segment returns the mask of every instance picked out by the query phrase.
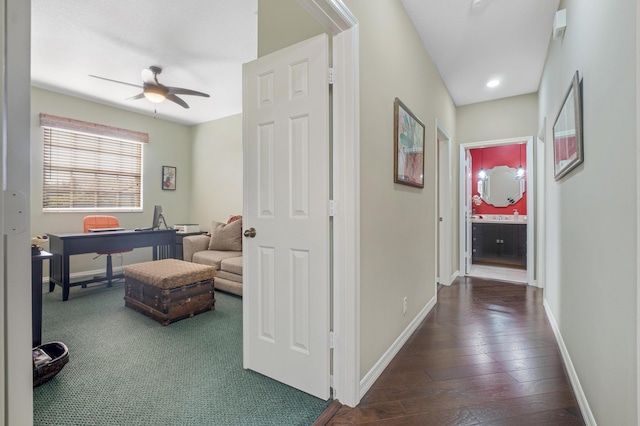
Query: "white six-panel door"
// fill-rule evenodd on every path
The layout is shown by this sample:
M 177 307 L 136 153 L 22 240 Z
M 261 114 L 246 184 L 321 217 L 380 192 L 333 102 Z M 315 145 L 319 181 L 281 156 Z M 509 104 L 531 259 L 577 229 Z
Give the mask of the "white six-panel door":
M 330 311 L 329 234 L 329 138 L 328 36 L 324 34 L 245 64 L 243 72 L 244 162 L 244 210 L 243 271 L 244 367 L 260 373 L 323 399 L 329 399 L 329 315 Z

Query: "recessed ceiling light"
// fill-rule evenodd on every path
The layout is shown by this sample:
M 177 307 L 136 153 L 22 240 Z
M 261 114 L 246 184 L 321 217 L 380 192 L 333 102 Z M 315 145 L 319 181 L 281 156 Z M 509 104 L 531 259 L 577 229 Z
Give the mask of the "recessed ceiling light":
M 490 80 L 486 85 L 487 87 L 492 88 L 496 87 L 500 84 L 500 80 L 496 79 L 492 79 L 494 80 Z

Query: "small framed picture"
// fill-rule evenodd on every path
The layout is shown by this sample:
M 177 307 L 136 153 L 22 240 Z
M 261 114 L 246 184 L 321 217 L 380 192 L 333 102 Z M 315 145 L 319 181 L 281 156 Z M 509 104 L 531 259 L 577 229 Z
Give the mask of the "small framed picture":
M 394 182 L 401 184 L 422 188 L 424 187 L 424 158 L 425 136 L 425 125 L 408 109 L 406 105 L 396 98 L 394 104 Z
M 162 190 L 176 190 L 176 167 L 172 166 L 162 166 Z

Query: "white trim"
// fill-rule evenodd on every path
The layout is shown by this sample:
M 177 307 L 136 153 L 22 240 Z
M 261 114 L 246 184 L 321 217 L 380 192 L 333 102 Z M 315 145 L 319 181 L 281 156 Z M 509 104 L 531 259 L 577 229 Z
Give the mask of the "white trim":
M 446 281 L 450 278 L 451 262 L 451 248 L 450 244 L 452 231 L 452 209 L 450 198 L 452 184 L 451 163 L 451 136 L 441 123 L 436 119 L 434 125 L 437 157 L 438 200 L 435 204 L 435 225 L 439 235 L 435 242 L 436 248 L 436 261 L 438 264 L 439 277 L 435 280 L 441 280 L 441 284 L 447 285 L 451 285 L 452 281 Z M 442 161 L 442 156 L 441 147 L 445 149 L 444 156 L 444 161 Z M 441 226 L 439 222 L 439 217 L 444 218 L 442 223 L 446 226 Z M 446 165 L 446 170 L 440 170 L 444 162 Z M 443 180 L 443 171 L 446 175 Z
M 2 344 L 0 351 L 0 424 L 6 424 L 9 409 L 7 392 L 9 388 L 7 373 L 13 366 L 9 364 L 7 354 L 9 350 L 9 340 L 7 334 L 7 324 L 8 322 L 6 304 L 7 304 L 6 291 L 8 281 L 5 278 L 5 260 L 4 245 L 0 245 L 0 273 L 2 288 L 0 291 L 0 337 Z M 7 145 L 6 126 L 8 124 L 7 113 L 7 109 L 6 76 L 4 70 L 0 74 L 0 142 L 3 147 Z M 6 16 L 7 0 L 3 0 L 0 9 L 0 21 L 2 29 L 0 32 L 0 50 L 3 64 L 7 64 L 6 34 L 8 30 L 6 24 Z M 4 185 L 4 170 L 5 158 L 4 149 L 0 153 L 0 184 Z M 4 197 L 0 195 L 0 229 L 4 229 L 5 216 L 4 211 Z M 24 390 L 22 394 L 27 400 L 27 404 L 32 404 L 32 395 L 25 395 Z M 31 307 L 21 306 L 25 311 Z M 23 410 L 26 411 L 28 408 L 24 406 Z
M 536 281 L 535 285 L 541 288 L 545 288 L 546 259 L 545 261 L 546 239 L 545 229 L 546 215 L 546 206 L 545 165 L 545 145 L 544 140 L 538 137 L 535 141 L 534 155 L 536 163 L 536 192 L 535 197 L 536 201 L 535 208 L 536 213 L 535 232 L 536 250 L 535 269 L 536 267 L 535 275 Z
M 320 22 L 333 36 L 333 65 L 337 73 L 333 86 L 333 198 L 340 207 L 338 215 L 333 217 L 333 328 L 335 339 L 333 358 L 334 398 L 339 399 L 342 404 L 354 407 L 360 402 L 359 371 L 360 367 L 360 252 L 359 157 L 359 32 L 356 18 L 341 0 L 298 0 L 299 4 Z
M 459 196 L 459 218 L 459 260 L 460 276 L 464 277 L 466 274 L 466 267 L 467 267 L 465 254 L 467 249 L 465 208 L 465 202 L 467 178 L 465 175 L 465 153 L 466 149 L 461 145 L 459 147 L 459 186 L 458 190 Z
M 565 344 L 556 321 L 545 297 L 543 304 L 546 314 L 555 336 L 561 353 L 564 364 L 581 411 L 583 417 L 587 426 L 596 426 L 597 424 L 589 405 L 567 348 Z
M 21 216 L 26 218 L 24 227 L 4 235 L 0 256 L 2 267 L 3 318 L 4 386 L 3 390 L 4 416 L 0 421 L 8 425 L 31 425 L 33 421 L 32 361 L 28 355 L 32 347 L 32 334 L 24 330 L 31 330 L 31 276 L 30 219 L 31 209 L 29 204 L 31 188 L 30 131 L 31 118 L 30 107 L 30 56 L 31 3 L 20 0 L 3 0 L 4 19 L 2 23 L 4 42 L 2 49 L 3 58 L 2 81 L 3 85 L 2 134 L 2 153 L 0 157 L 0 181 L 5 192 L 20 193 L 25 197 L 26 205 L 21 211 Z M 4 201 L 0 210 L 1 220 L 4 226 L 8 219 L 8 205 Z
M 449 281 L 451 285 L 459 275 L 460 275 L 459 270 L 455 270 L 451 275 Z
M 637 318 L 636 323 L 636 385 L 636 399 L 640 398 L 640 331 L 640 293 L 640 270 L 638 265 L 640 265 L 640 250 L 637 249 L 640 245 L 640 174 L 636 172 L 636 186 L 637 190 L 636 197 L 636 259 L 636 273 L 637 301 L 636 314 Z M 640 31 L 636 31 L 636 127 L 637 134 L 636 141 L 636 170 L 640 164 L 640 126 L 637 125 L 640 121 Z M 640 8 L 636 6 L 636 28 L 640 28 Z M 640 403 L 636 403 L 636 423 L 640 423 Z
M 528 140 L 532 138 L 529 134 L 528 136 L 517 137 L 504 139 L 494 140 L 481 141 L 462 143 L 460 145 L 461 149 L 463 147 L 467 149 L 479 148 L 486 147 L 504 145 L 509 145 L 523 142 Z
M 70 273 L 70 280 L 75 278 L 79 278 L 90 277 L 105 274 L 106 269 L 93 269 L 95 270 L 82 271 L 80 272 Z M 113 273 L 115 274 L 122 273 L 124 267 L 119 267 L 113 266 Z M 42 284 L 49 284 L 50 278 L 49 276 L 44 276 L 42 279 Z M 113 281 L 115 282 L 124 278 L 115 278 Z
M 339 400 L 343 405 L 354 407 L 360 402 L 359 374 L 360 366 L 360 205 L 359 120 L 359 88 L 358 41 L 359 30 L 356 26 L 335 36 L 333 42 L 334 61 L 333 65 L 337 70 L 338 77 L 333 87 L 333 199 L 337 201 L 340 208 L 337 216 L 333 217 L 333 328 L 336 335 L 336 347 L 333 354 L 334 398 Z
M 536 205 L 536 193 L 537 189 L 536 180 L 536 162 L 533 154 L 534 146 L 534 137 L 530 137 L 526 143 L 526 175 L 527 189 L 526 193 L 527 207 L 527 272 L 527 284 L 537 286 L 535 279 L 536 248 L 535 243 L 535 231 L 537 226 Z
M 360 397 L 361 399 L 380 376 L 389 364 L 404 345 L 412 334 L 416 331 L 419 326 L 436 305 L 436 296 L 434 296 L 412 321 L 407 327 L 398 337 L 371 369 L 364 377 L 360 383 L 361 394 Z
M 298 3 L 306 10 L 320 23 L 324 26 L 331 35 L 336 35 L 340 33 L 356 26 L 358 21 L 345 4 L 340 0 L 298 0 Z

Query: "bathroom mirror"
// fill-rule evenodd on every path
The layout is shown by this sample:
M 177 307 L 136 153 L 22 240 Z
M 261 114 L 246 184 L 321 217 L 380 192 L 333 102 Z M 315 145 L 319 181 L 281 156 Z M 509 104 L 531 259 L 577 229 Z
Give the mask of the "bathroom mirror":
M 483 201 L 496 207 L 505 207 L 514 204 L 522 198 L 524 191 L 524 179 L 517 179 L 517 172 L 515 168 L 511 168 L 507 166 L 500 165 L 486 171 L 487 177 L 485 181 L 480 180 L 478 183 L 478 191 Z

